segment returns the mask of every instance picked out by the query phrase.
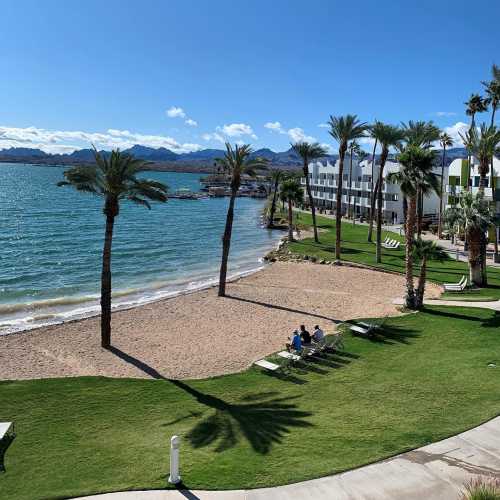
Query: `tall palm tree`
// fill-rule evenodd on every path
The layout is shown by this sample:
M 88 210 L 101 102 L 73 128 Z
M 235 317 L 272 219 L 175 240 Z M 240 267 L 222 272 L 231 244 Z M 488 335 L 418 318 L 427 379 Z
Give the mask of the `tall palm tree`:
M 111 297 L 112 287 L 111 256 L 113 233 L 115 219 L 119 214 L 121 201 L 128 200 L 139 205 L 151 208 L 149 200 L 163 202 L 167 200 L 167 186 L 157 181 L 137 178 L 137 174 L 145 170 L 147 163 L 117 150 L 112 151 L 109 156 L 102 155 L 94 148 L 95 165 L 74 167 L 64 172 L 65 181 L 58 182 L 58 186 L 71 186 L 78 191 L 90 193 L 104 198 L 103 212 L 106 218 L 105 231 L 102 260 L 101 285 L 101 346 L 108 349 L 111 345 Z
M 441 174 L 440 190 L 439 199 L 440 197 L 439 211 L 438 234 L 438 238 L 441 239 L 442 237 L 442 230 L 443 208 L 443 199 L 444 191 L 443 193 L 444 183 L 444 172 L 446 157 L 446 147 L 453 147 L 453 140 L 450 135 L 443 131 L 440 136 L 440 144 L 442 148 Z
M 427 171 L 423 172 L 418 182 L 417 214 L 417 234 L 420 238 L 422 231 L 424 203 L 424 198 L 434 192 L 438 197 L 440 193 L 440 178 L 432 171 Z
M 475 127 L 470 127 L 467 131 L 463 132 L 459 132 L 459 135 L 465 148 L 467 152 L 467 164 L 468 168 L 467 189 L 469 192 L 471 189 L 471 184 L 472 162 L 472 158 L 474 146 L 476 139 L 477 132 Z
M 359 144 L 354 140 L 348 145 L 349 153 L 349 175 L 347 195 L 347 217 L 350 217 L 351 211 L 351 200 L 352 180 L 352 176 L 353 156 L 360 148 Z
M 430 240 L 423 240 L 419 238 L 414 241 L 413 253 L 414 259 L 420 261 L 420 270 L 417 287 L 415 300 L 417 309 L 421 309 L 423 306 L 423 302 L 425 290 L 427 265 L 428 261 L 431 260 L 442 262 L 449 258 L 445 250 L 439 246 L 434 242 Z
M 470 192 L 464 192 L 460 198 L 458 212 L 460 225 L 464 229 L 469 246 L 468 257 L 470 282 L 479 287 L 486 285 L 486 277 L 483 268 L 483 264 L 482 251 L 484 235 L 488 228 L 494 221 L 494 217 L 490 210 L 489 204 L 485 201 L 481 191 L 474 195 Z
M 341 254 L 341 225 L 342 213 L 341 208 L 343 189 L 343 173 L 345 156 L 349 141 L 351 141 L 365 136 L 365 133 L 368 129 L 368 125 L 364 122 L 360 122 L 355 115 L 348 115 L 337 117 L 330 116 L 329 124 L 330 128 L 329 133 L 339 144 L 339 174 L 336 198 L 336 243 L 335 252 L 336 260 L 340 260 Z
M 376 150 L 378 143 L 376 137 L 375 139 L 372 152 L 371 171 L 371 181 L 370 198 L 369 221 L 369 226 L 367 242 L 372 242 L 373 225 L 375 209 L 375 205 L 378 187 L 378 180 L 376 184 L 374 180 L 375 174 L 375 162 Z M 373 126 L 371 125 L 368 130 L 371 138 L 373 138 L 372 132 Z
M 406 143 L 408 145 L 417 146 L 426 149 L 431 148 L 434 142 L 438 141 L 441 131 L 432 121 L 413 121 L 411 120 L 407 123 L 402 123 L 401 125 Z
M 413 279 L 413 246 L 415 230 L 415 226 L 417 202 L 417 195 L 419 191 L 419 187 L 425 174 L 431 172 L 435 156 L 434 151 L 410 144 L 404 148 L 398 158 L 401 166 L 400 171 L 391 173 L 387 177 L 388 182 L 394 182 L 399 184 L 402 193 L 408 201 L 408 204 L 405 227 L 405 244 L 406 248 L 405 263 L 405 271 L 407 294 L 406 292 L 405 304 L 408 309 L 415 309 L 416 305 L 416 298 Z
M 276 211 L 276 204 L 278 196 L 278 190 L 280 182 L 282 181 L 285 173 L 282 169 L 274 168 L 269 171 L 268 179 L 271 183 L 272 194 L 271 203 L 269 210 L 267 225 L 270 229 L 274 227 L 274 218 Z
M 291 144 L 292 149 L 303 159 L 303 173 L 305 178 L 307 195 L 309 199 L 309 203 L 311 207 L 312 220 L 313 222 L 314 238 L 315 242 L 319 242 L 316 220 L 315 203 L 311 190 L 309 175 L 309 162 L 315 159 L 325 156 L 327 153 L 326 149 L 318 143 L 310 143 L 304 141 Z
M 222 239 L 222 254 L 220 270 L 218 296 L 225 296 L 226 285 L 227 269 L 231 240 L 234 215 L 234 209 L 236 197 L 241 184 L 241 177 L 245 174 L 251 176 L 255 176 L 258 170 L 264 170 L 267 166 L 267 160 L 260 158 L 252 158 L 252 149 L 249 144 L 237 145 L 233 148 L 230 143 L 225 143 L 226 151 L 224 155 L 219 161 L 225 172 L 231 176 L 231 194 L 226 219 L 225 228 Z
M 293 204 L 301 202 L 303 199 L 304 193 L 302 188 L 298 180 L 291 178 L 283 181 L 280 187 L 280 199 L 288 203 L 288 241 L 291 242 L 294 240 L 293 235 Z
M 475 132 L 475 117 L 477 113 L 482 113 L 487 111 L 488 107 L 488 101 L 478 94 L 471 94 L 471 95 L 468 101 L 464 103 L 466 106 L 466 114 L 471 117 L 471 121 L 469 129 L 470 133 Z M 472 152 L 468 151 L 468 159 L 469 174 L 468 187 L 470 183 L 470 176 L 472 172 Z M 465 148 L 468 149 L 467 146 L 464 141 Z
M 389 153 L 389 148 L 398 145 L 399 143 L 404 137 L 402 130 L 396 126 L 385 124 L 377 120 L 371 128 L 372 137 L 376 137 L 382 148 L 378 175 L 377 208 L 377 224 L 376 247 L 376 262 L 381 263 L 381 245 L 382 211 L 383 201 L 382 197 L 383 175 L 384 169 Z
M 483 123 L 480 128 L 479 134 L 473 134 L 472 151 L 478 161 L 478 172 L 480 177 L 479 190 L 484 194 L 484 189 L 487 183 L 487 178 L 490 168 L 491 162 L 493 157 L 500 154 L 500 129 L 497 129 L 494 125 L 488 126 Z
M 357 157 L 358 165 L 363 161 L 370 155 L 359 146 L 355 149 L 354 153 Z M 356 215 L 356 197 L 355 195 L 353 202 L 353 209 L 352 211 L 353 215 L 352 220 L 352 224 L 355 225 Z

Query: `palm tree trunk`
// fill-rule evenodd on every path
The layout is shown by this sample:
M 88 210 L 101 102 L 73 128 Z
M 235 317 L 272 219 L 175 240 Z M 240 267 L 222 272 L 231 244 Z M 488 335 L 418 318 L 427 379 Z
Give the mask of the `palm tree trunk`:
M 423 303 L 425 291 L 426 275 L 426 258 L 424 257 L 421 262 L 420 272 L 417 289 L 416 296 L 416 308 L 419 309 L 423 308 Z
M 494 227 L 494 231 L 495 235 L 494 240 L 494 261 L 495 263 L 499 262 L 499 246 L 497 226 L 495 221 Z M 492 191 L 493 201 L 495 198 L 495 192 L 496 186 L 494 186 L 494 178 L 493 157 L 492 155 L 490 166 L 490 182 Z M 491 121 L 490 126 L 494 125 L 496 109 L 496 105 L 493 105 L 492 108 Z M 495 206 L 496 202 L 494 200 L 493 206 Z
M 369 220 L 368 242 L 372 242 L 373 224 L 375 203 L 376 191 L 379 184 L 375 185 L 374 180 L 375 157 L 377 144 L 378 140 L 376 138 L 374 145 L 372 153 L 371 176 L 371 186 Z
M 106 220 L 105 229 L 105 233 L 102 258 L 101 289 L 101 347 L 108 349 L 111 345 L 111 301 L 112 285 L 111 262 L 111 256 L 113 232 L 116 209 L 116 202 L 106 198 L 105 207 Z
M 383 172 L 388 154 L 388 150 L 384 144 L 382 151 L 380 162 L 379 173 L 377 184 L 378 184 L 379 188 L 377 192 L 377 222 L 376 245 L 376 262 L 381 264 L 381 245 L 382 223 L 382 216 L 383 200 L 382 196 L 383 178 Z
M 373 227 L 375 218 L 375 212 L 376 202 L 379 190 L 379 182 L 378 178 L 377 178 L 370 202 L 370 214 L 374 215 L 370 215 L 368 235 L 368 242 L 372 242 Z
M 348 204 L 347 211 L 347 215 L 348 219 L 350 217 L 351 209 L 351 196 L 352 176 L 352 148 L 351 146 L 350 153 L 350 158 L 349 177 L 349 181 L 347 197 Z
M 336 206 L 336 235 L 335 256 L 337 261 L 339 261 L 341 257 L 341 230 L 342 214 L 341 209 L 343 185 L 343 172 L 345 153 L 345 148 L 340 147 L 339 152 L 339 177 L 337 189 Z
M 267 227 L 269 228 L 273 228 L 274 226 L 274 218 L 276 210 L 276 206 L 277 194 L 279 182 L 279 178 L 276 178 L 275 181 L 273 191 L 273 196 L 270 211 L 268 223 Z
M 406 224 L 405 228 L 406 232 L 405 236 L 406 240 L 406 271 L 405 275 L 407 292 L 405 302 L 406 307 L 410 309 L 415 309 L 416 306 L 415 301 L 415 293 L 413 279 L 413 244 L 415 228 L 415 220 L 417 200 L 416 194 L 410 197 L 409 202 Z
M 225 296 L 226 287 L 227 267 L 230 248 L 234 213 L 234 208 L 237 192 L 238 190 L 233 187 L 226 218 L 226 223 L 222 241 L 222 255 L 220 271 L 218 295 L 220 298 Z
M 417 232 L 419 238 L 421 235 L 422 230 L 423 208 L 423 194 L 420 188 L 418 189 L 417 200 Z
M 309 173 L 307 159 L 304 159 L 303 171 L 305 176 L 306 182 L 306 189 L 311 209 L 312 218 L 314 235 L 314 239 L 316 243 L 319 243 L 318 233 L 316 221 L 315 204 L 312 194 L 309 177 Z
M 438 239 L 442 239 L 442 228 L 443 206 L 443 197 L 444 175 L 444 171 L 446 151 L 446 145 L 443 146 L 443 151 L 441 169 L 440 195 L 439 210 L 438 233 Z
M 293 235 L 293 221 L 292 202 L 290 198 L 288 200 L 288 241 L 291 242 L 294 240 Z
M 481 229 L 474 229 L 468 231 L 467 237 L 469 250 L 468 251 L 470 282 L 479 287 L 483 286 L 483 280 L 481 252 L 482 241 L 481 240 L 483 235 Z

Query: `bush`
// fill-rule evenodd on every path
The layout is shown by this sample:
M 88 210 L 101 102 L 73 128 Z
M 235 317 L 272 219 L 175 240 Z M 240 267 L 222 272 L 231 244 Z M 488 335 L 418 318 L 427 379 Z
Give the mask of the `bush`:
M 465 490 L 459 500 L 500 500 L 500 479 L 494 478 L 475 478 L 465 484 Z

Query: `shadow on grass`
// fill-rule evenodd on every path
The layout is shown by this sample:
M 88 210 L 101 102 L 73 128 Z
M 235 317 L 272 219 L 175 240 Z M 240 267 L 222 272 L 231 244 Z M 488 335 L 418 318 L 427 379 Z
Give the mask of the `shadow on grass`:
M 213 410 L 209 416 L 196 423 L 192 430 L 186 436 L 194 448 L 198 448 L 216 444 L 215 452 L 221 452 L 235 446 L 242 437 L 246 439 L 255 451 L 262 454 L 268 454 L 274 443 L 281 443 L 284 436 L 294 427 L 309 427 L 313 425 L 304 418 L 311 416 L 312 413 L 300 410 L 292 401 L 299 397 L 277 397 L 278 392 L 266 392 L 247 395 L 238 403 L 230 403 L 209 394 L 202 393 L 189 385 L 179 380 L 168 379 L 160 374 L 157 370 L 136 358 L 112 346 L 108 350 L 125 361 L 135 366 L 153 378 L 167 381 L 193 397 L 201 404 Z M 204 412 L 191 412 L 187 416 L 165 423 L 166 427 L 186 418 L 200 418 Z
M 431 315 L 444 317 L 452 319 L 457 319 L 476 322 L 480 322 L 482 327 L 500 327 L 500 312 L 491 310 L 492 316 L 486 319 L 479 317 L 471 310 L 471 314 L 460 313 L 454 312 L 448 309 L 451 307 L 461 307 L 459 306 L 446 306 L 446 308 L 438 309 L 434 307 L 429 307 L 427 306 L 423 309 L 425 313 Z
M 418 338 L 421 335 L 415 330 L 407 328 L 403 328 L 395 325 L 383 325 L 382 327 L 370 330 L 368 333 L 364 334 L 356 333 L 349 330 L 353 336 L 366 339 L 372 342 L 386 344 L 392 344 L 399 343 L 408 345 L 412 339 Z M 356 321 L 350 321 L 345 323 L 356 325 Z
M 225 297 L 231 299 L 258 305 L 269 308 L 295 313 L 302 314 L 329 321 L 331 321 L 337 324 L 341 323 L 341 321 L 330 317 L 306 311 L 304 311 L 274 304 L 263 302 L 245 298 L 227 294 Z
M 1 440 L 0 441 L 0 472 L 6 472 L 5 463 L 5 456 L 8 449 L 14 440 L 15 439 L 15 435 L 10 434 L 6 436 Z
M 195 425 L 188 433 L 186 437 L 194 448 L 198 448 L 215 445 L 215 452 L 222 452 L 237 445 L 241 437 L 245 438 L 256 452 L 262 454 L 268 454 L 274 443 L 281 443 L 284 437 L 295 427 L 304 428 L 313 426 L 305 418 L 310 417 L 312 413 L 300 410 L 293 401 L 299 397 L 277 397 L 278 393 L 269 393 L 253 394 L 236 403 L 229 403 L 219 398 L 200 392 L 184 382 L 172 380 L 172 384 L 191 395 L 201 404 L 213 410 L 210 414 Z

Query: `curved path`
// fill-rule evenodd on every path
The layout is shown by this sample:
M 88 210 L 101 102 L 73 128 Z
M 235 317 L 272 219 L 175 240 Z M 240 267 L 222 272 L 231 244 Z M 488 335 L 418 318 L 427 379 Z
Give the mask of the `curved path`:
M 500 477 L 500 416 L 487 423 L 458 435 L 365 467 L 332 476 L 280 487 L 249 490 L 223 491 L 219 492 L 180 490 L 123 492 L 85 497 L 79 500 L 178 500 L 182 499 L 201 500 L 395 500 L 403 499 L 408 500 L 456 500 L 464 483 L 474 476 L 487 476 Z

